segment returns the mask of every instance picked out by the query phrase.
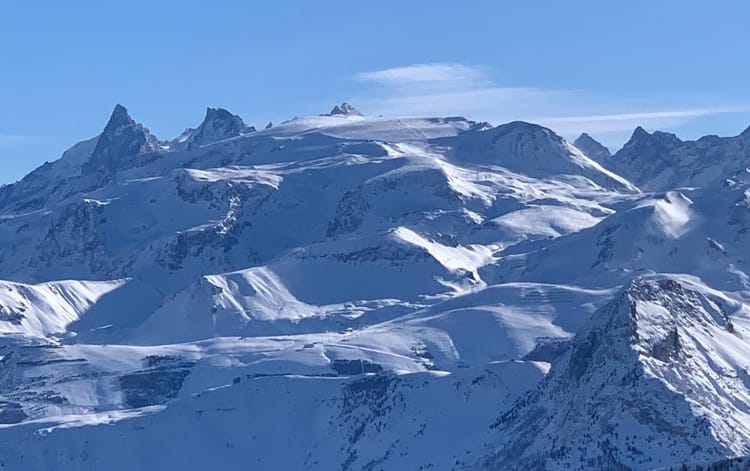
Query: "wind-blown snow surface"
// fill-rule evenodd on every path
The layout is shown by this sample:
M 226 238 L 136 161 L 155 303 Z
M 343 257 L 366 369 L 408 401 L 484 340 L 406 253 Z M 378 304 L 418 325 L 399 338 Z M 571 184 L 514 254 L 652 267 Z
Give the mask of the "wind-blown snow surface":
M 0 187 L 0 280 L 0 346 L 0 467 L 7 469 L 191 469 L 248 467 L 262 469 L 557 469 L 648 468 L 714 461 L 749 454 L 748 310 L 747 243 L 749 189 L 741 178 L 708 180 L 698 188 L 669 187 L 660 193 L 643 193 L 625 178 L 603 167 L 623 156 L 622 152 L 597 162 L 546 128 L 519 122 L 494 127 L 460 118 L 397 119 L 367 118 L 345 103 L 325 115 L 296 119 L 258 132 L 229 111 L 209 108 L 203 123 L 172 141 L 160 141 L 118 106 L 101 135 L 77 145 L 15 184 Z

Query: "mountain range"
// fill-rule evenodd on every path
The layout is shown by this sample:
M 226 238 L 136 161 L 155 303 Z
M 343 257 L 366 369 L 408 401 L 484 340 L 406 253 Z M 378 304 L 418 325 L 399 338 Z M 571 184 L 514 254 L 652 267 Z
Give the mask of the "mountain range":
M 118 104 L 100 134 L 77 144 L 17 182 L 0 188 L 0 469 L 56 470 L 205 469 L 445 470 L 458 469 L 743 469 L 750 454 L 750 237 L 750 134 L 683 141 L 673 134 L 637 128 L 628 142 L 614 154 L 586 133 L 571 143 L 543 126 L 519 121 L 496 126 L 459 117 L 417 118 L 369 118 L 345 102 L 326 113 L 256 129 L 225 109 L 208 108 L 203 122 L 172 140 L 160 140 Z

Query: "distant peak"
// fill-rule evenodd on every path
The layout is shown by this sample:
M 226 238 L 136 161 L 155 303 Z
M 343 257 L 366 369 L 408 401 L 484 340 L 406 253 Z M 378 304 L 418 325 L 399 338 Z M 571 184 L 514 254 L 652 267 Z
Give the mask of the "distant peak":
M 95 175 L 99 180 L 100 184 L 113 180 L 118 170 L 128 166 L 131 158 L 139 154 L 156 150 L 160 142 L 142 125 L 133 120 L 124 106 L 117 104 L 114 109 L 109 120 L 102 133 L 98 138 L 89 160 L 83 166 L 81 171 L 85 174 Z
M 344 101 L 342 104 L 334 106 L 331 111 L 326 115 L 330 116 L 362 116 L 362 113 L 360 112 L 350 104 Z
M 629 141 L 625 145 L 625 147 L 636 144 L 640 144 L 657 145 L 661 147 L 673 148 L 681 144 L 682 142 L 675 134 L 659 131 L 654 131 L 653 133 L 649 133 L 639 126 L 634 131 Z
M 121 115 L 128 116 L 128 113 L 126 107 L 118 103 L 119 104 L 116 104 L 113 110 L 113 116 L 116 115 Z
M 208 107 L 207 106 L 205 120 L 214 119 L 228 119 L 239 118 L 239 116 L 233 114 L 226 109 L 217 107 L 217 108 Z
M 611 155 L 610 150 L 588 134 L 584 132 L 573 142 L 574 146 L 580 150 L 589 157 L 597 161 L 601 161 L 610 157 Z
M 265 129 L 269 129 L 273 128 L 273 124 L 270 120 L 267 125 L 266 124 Z
M 126 126 L 131 126 L 135 124 L 135 122 L 129 115 L 127 110 L 123 105 L 117 104 L 113 110 L 111 115 L 105 128 L 105 132 L 110 131 Z
M 189 143 L 193 144 L 202 145 L 226 139 L 237 136 L 242 132 L 248 129 L 241 117 L 232 113 L 225 109 L 208 107 L 203 121 L 189 139 Z
M 641 126 L 637 126 L 634 130 L 630 138 L 623 147 L 631 146 L 639 143 L 650 142 L 652 135 L 645 131 Z
M 650 135 L 643 127 L 639 126 L 637 127 L 636 127 L 632 135 L 631 139 L 634 138 L 641 138 L 650 136 Z
M 215 108 L 207 107 L 205 117 L 201 126 L 205 126 L 210 122 L 221 122 L 234 123 L 235 126 L 240 126 L 244 129 L 245 124 L 241 117 L 233 114 L 227 110 L 222 108 Z

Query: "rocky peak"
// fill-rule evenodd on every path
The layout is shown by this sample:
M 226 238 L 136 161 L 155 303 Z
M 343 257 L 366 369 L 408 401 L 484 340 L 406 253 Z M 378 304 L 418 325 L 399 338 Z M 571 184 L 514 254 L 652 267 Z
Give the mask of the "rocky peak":
M 254 128 L 248 128 L 241 117 L 221 108 L 211 108 L 207 108 L 205 118 L 189 139 L 190 144 L 202 145 L 238 136 L 245 130 L 254 130 Z
M 747 403 L 731 398 L 731 391 L 743 386 L 744 362 L 729 349 L 715 349 L 721 342 L 736 348 L 745 340 L 732 329 L 725 312 L 732 302 L 715 296 L 710 289 L 683 278 L 638 278 L 620 291 L 614 300 L 597 311 L 577 335 L 568 353 L 556 360 L 545 382 L 535 391 L 498 419 L 494 427 L 503 431 L 498 451 L 483 463 L 489 469 L 512 464 L 514 469 L 579 468 L 581 463 L 595 469 L 648 469 L 666 467 L 684 461 L 687 455 L 698 461 L 716 459 L 733 440 L 750 432 L 743 421 Z M 617 414 L 637 422 L 640 428 L 635 444 L 627 426 L 614 425 Z M 641 451 L 649 444 L 668 453 L 647 456 Z M 733 422 L 733 427 L 722 426 L 724 420 Z M 592 441 L 600 443 L 599 447 L 589 446 Z M 672 430 L 686 431 L 676 436 Z
M 623 176 L 643 189 L 649 190 L 660 189 L 664 187 L 665 182 L 657 180 L 662 176 L 673 172 L 680 164 L 677 157 L 670 155 L 685 144 L 675 134 L 656 131 L 650 134 L 641 127 L 637 127 L 628 142 L 607 161 L 608 167 L 616 173 Z
M 124 106 L 117 103 L 102 133 L 99 137 L 89 160 L 83 165 L 83 174 L 95 174 L 102 182 L 112 180 L 118 169 L 127 166 L 127 161 L 138 154 L 153 151 L 158 148 L 158 140 L 142 125 L 133 120 Z
M 640 139 L 649 137 L 650 135 L 643 127 L 639 126 L 637 126 L 634 130 L 634 131 L 631 137 L 631 140 L 636 139 Z
M 355 108 L 350 104 L 344 101 L 342 104 L 334 106 L 331 110 L 326 116 L 362 116 L 362 113 Z
M 582 133 L 573 143 L 576 147 L 589 157 L 598 162 L 606 161 L 611 155 L 609 149 L 586 133 Z
M 127 126 L 134 126 L 136 123 L 130 116 L 127 110 L 124 106 L 117 104 L 113 110 L 110 117 L 108 122 L 104 129 L 104 133 L 110 133 L 119 128 Z
M 646 132 L 642 127 L 638 126 L 634 131 L 630 139 L 618 153 L 630 147 L 639 146 L 658 146 L 664 148 L 673 148 L 683 143 L 675 134 L 658 131 L 651 133 Z

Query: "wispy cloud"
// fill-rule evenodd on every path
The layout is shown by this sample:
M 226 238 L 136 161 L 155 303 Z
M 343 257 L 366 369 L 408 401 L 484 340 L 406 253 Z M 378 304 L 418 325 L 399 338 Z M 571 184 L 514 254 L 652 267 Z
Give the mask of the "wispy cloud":
M 626 109 L 621 103 L 628 103 L 627 97 L 604 97 L 578 90 L 558 90 L 534 87 L 503 86 L 494 81 L 488 71 L 482 67 L 453 63 L 431 63 L 404 66 L 360 73 L 354 78 L 367 86 L 364 92 L 354 99 L 361 108 L 375 114 L 394 116 L 462 115 L 475 119 L 497 123 L 514 120 L 532 121 L 548 126 L 565 135 L 571 135 L 583 131 L 601 133 L 620 133 L 631 130 L 638 125 L 667 129 L 681 126 L 696 118 L 720 114 L 750 112 L 750 105 L 734 106 L 710 106 L 681 109 L 654 106 L 650 109 Z
M 584 131 L 592 133 L 606 134 L 619 133 L 623 131 L 630 131 L 637 126 L 643 126 L 648 128 L 669 129 L 679 128 L 697 118 L 734 113 L 750 113 L 750 105 L 742 106 L 714 107 L 674 110 L 652 111 L 629 113 L 550 117 L 544 116 L 529 119 L 529 121 L 537 122 L 553 129 L 562 134 L 576 134 Z
M 670 111 L 661 111 L 630 113 L 581 116 L 568 116 L 553 118 L 541 118 L 551 122 L 564 123 L 568 122 L 573 123 L 585 122 L 584 123 L 616 121 L 647 120 L 670 118 L 687 118 L 729 113 L 746 112 L 750 111 L 750 107 L 744 106 L 742 107 L 726 107 L 706 108 L 690 109 Z
M 432 63 L 430 64 L 417 64 L 374 71 L 357 74 L 356 79 L 365 82 L 372 82 L 384 86 L 399 88 L 406 88 L 416 85 L 420 86 L 434 84 L 442 86 L 455 86 L 464 87 L 471 84 L 478 85 L 485 81 L 485 75 L 480 67 L 470 66 L 453 63 Z
M 432 63 L 411 65 L 361 73 L 356 75 L 356 79 L 370 86 L 357 100 L 373 112 L 388 115 L 396 115 L 465 114 L 473 116 L 497 113 L 497 106 L 504 107 L 510 105 L 520 112 L 519 104 L 525 103 L 527 107 L 535 104 L 552 95 L 562 95 L 568 93 L 547 90 L 531 87 L 505 87 L 496 85 L 482 67 L 450 63 Z

